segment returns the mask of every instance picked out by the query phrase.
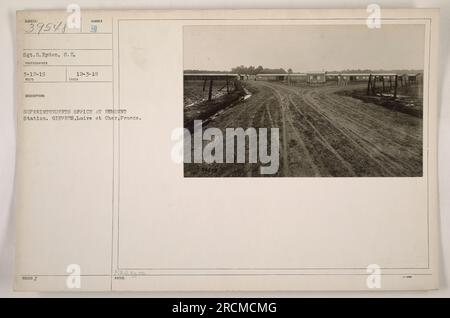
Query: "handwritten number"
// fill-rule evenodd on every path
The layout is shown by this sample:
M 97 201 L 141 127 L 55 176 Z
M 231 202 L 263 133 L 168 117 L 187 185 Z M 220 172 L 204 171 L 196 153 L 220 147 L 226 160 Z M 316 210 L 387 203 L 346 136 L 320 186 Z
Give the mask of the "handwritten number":
M 28 27 L 26 28 L 25 29 L 25 33 L 41 34 L 42 33 L 52 33 L 50 32 L 57 33 L 55 32 L 65 33 L 67 24 L 62 21 L 57 22 L 59 23 L 48 22 L 50 23 L 41 23 L 43 22 L 35 23 L 28 23 Z

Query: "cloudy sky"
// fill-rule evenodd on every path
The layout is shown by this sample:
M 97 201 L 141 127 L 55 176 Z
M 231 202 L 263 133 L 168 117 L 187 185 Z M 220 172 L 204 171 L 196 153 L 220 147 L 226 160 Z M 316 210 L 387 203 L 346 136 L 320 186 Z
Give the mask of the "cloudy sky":
M 240 65 L 261 65 L 267 68 L 292 68 L 295 72 L 316 71 L 328 71 L 350 69 L 413 69 L 422 70 L 424 62 L 424 43 L 425 29 L 423 25 L 384 25 L 379 29 L 370 29 L 364 25 L 316 26 L 184 26 L 184 69 L 219 70 L 224 70 L 228 71 L 233 67 Z

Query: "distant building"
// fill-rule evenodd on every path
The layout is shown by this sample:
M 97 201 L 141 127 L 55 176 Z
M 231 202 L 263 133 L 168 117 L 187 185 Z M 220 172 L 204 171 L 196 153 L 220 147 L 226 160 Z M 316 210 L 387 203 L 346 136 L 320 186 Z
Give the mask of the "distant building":
M 327 82 L 335 83 L 339 85 L 346 85 L 350 83 L 359 83 L 368 82 L 370 76 L 378 81 L 383 81 L 392 84 L 396 75 L 400 84 L 403 85 L 410 85 L 421 84 L 423 80 L 423 73 L 411 74 L 381 73 L 330 73 L 323 71 L 320 72 L 297 73 L 285 74 L 259 74 L 254 77 L 255 80 L 276 81 L 284 82 L 290 84 L 305 82 L 309 84 L 323 84 Z
M 423 75 L 422 73 L 419 73 L 415 74 L 408 74 L 408 83 L 412 85 L 422 84 L 423 82 Z
M 325 77 L 326 79 L 326 81 L 332 81 L 330 82 L 337 81 L 338 81 L 338 79 L 340 75 L 339 73 L 326 73 Z
M 326 72 L 310 72 L 306 74 L 306 77 L 307 83 L 312 84 L 321 84 L 326 82 Z
M 367 81 L 369 78 L 370 74 L 347 74 L 348 80 L 351 82 L 363 81 Z
M 275 81 L 283 81 L 287 79 L 288 74 L 259 74 L 255 76 L 257 80 Z
M 238 74 L 234 74 L 222 73 L 224 74 L 218 73 L 184 73 L 184 80 L 222 80 L 227 79 L 232 80 L 240 77 Z
M 289 73 L 287 79 L 288 83 L 295 83 L 306 82 L 307 78 L 307 74 L 305 73 L 291 73 L 290 75 Z

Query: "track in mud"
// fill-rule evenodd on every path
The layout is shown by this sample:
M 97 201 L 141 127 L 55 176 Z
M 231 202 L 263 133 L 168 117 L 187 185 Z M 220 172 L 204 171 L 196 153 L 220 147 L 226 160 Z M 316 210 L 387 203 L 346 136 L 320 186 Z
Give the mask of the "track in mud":
M 184 164 L 185 176 L 208 177 L 226 177 L 267 176 L 290 177 L 347 177 L 422 176 L 422 119 L 388 109 L 335 93 L 340 90 L 357 88 L 357 86 L 340 87 L 336 86 L 296 87 L 273 82 L 255 81 L 248 81 L 243 84 L 252 93 L 252 97 L 232 107 L 226 109 L 206 126 L 220 129 L 241 127 L 268 128 L 276 127 L 280 129 L 279 171 L 274 175 L 260 175 L 259 164 L 205 164 Z

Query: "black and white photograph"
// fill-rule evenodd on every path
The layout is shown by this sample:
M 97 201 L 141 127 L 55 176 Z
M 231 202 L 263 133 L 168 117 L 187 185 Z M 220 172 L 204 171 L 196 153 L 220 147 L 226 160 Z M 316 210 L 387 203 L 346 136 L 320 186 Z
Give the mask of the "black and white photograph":
M 370 27 L 363 22 L 359 24 L 325 25 L 232 25 L 184 26 L 183 32 L 184 92 L 184 177 L 421 177 L 423 173 L 423 104 L 425 57 L 425 28 L 423 24 L 394 24 L 383 23 L 378 27 Z

